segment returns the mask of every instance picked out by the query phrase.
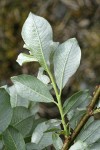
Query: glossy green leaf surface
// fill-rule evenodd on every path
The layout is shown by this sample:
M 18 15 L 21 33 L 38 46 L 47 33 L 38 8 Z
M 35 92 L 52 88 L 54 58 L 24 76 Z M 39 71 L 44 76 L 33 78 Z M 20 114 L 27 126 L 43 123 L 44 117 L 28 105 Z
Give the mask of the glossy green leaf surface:
M 13 77 L 10 79 L 12 80 L 14 84 L 18 94 L 22 97 L 32 101 L 39 102 L 47 102 L 45 103 L 53 102 L 53 98 L 48 89 L 46 85 L 44 84 L 39 80 L 35 77 L 34 76 L 26 75 L 21 75 Z
M 79 66 L 81 57 L 81 51 L 77 41 L 75 38 L 71 38 L 73 39 L 70 39 L 60 45 L 59 46 L 57 51 L 55 52 L 54 57 L 54 72 L 56 80 L 57 85 L 60 90 L 61 91 L 69 79 L 76 71 Z
M 5 130 L 9 125 L 10 124 L 13 112 L 13 111 L 10 104 L 10 97 L 8 93 L 7 94 L 6 90 L 1 88 L 0 91 L 0 134 L 5 131 Z

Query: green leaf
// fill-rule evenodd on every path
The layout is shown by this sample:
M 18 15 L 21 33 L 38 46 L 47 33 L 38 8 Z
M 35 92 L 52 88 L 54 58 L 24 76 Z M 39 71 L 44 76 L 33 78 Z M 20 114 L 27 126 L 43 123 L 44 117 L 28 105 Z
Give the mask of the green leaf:
M 61 139 L 58 134 L 54 133 L 53 133 L 52 137 L 53 141 L 53 144 L 56 150 L 61 150 L 61 149 L 63 145 L 63 143 Z
M 89 94 L 88 90 L 84 90 L 86 91 L 80 91 L 74 94 L 66 100 L 63 106 L 64 111 L 64 115 L 71 111 L 72 110 L 77 109 L 75 108 L 80 107 L 81 104 L 83 109 L 84 106 L 85 108 L 88 103 L 89 95 Z
M 61 123 L 61 121 L 60 120 L 52 119 L 48 121 L 46 121 L 44 122 L 39 124 L 35 129 L 32 135 L 32 137 L 31 142 L 34 143 L 38 144 L 40 140 L 41 140 L 44 135 L 46 135 L 47 138 L 47 135 L 50 135 L 51 140 L 52 138 L 52 133 L 48 132 L 50 133 L 43 133 L 49 129 L 51 129 L 51 128 L 59 126 Z
M 70 127 L 73 129 L 76 127 L 79 122 L 79 121 L 81 118 L 86 112 L 86 110 L 80 110 L 76 109 L 78 110 L 73 111 L 72 117 L 70 119 L 69 116 L 70 111 L 67 116 L 69 121 Z
M 85 143 L 79 140 L 80 141 L 78 141 L 71 146 L 69 150 L 89 150 L 88 145 Z
M 0 150 L 3 150 L 3 147 L 4 145 L 2 140 L 0 140 Z
M 28 108 L 31 113 L 31 114 L 35 116 L 39 111 L 39 103 L 31 101 Z
M 38 150 L 42 150 L 46 147 L 48 147 L 48 146 L 53 144 L 52 135 L 52 133 L 44 133 L 41 139 L 37 144 L 33 143 L 27 144 L 27 150 L 33 150 L 33 149 Z M 36 148 L 37 149 L 35 149 L 35 148 Z
M 19 95 L 18 94 L 14 85 L 10 87 L 9 88 L 10 93 L 9 91 L 10 95 L 10 100 L 12 108 L 18 106 L 23 106 L 27 108 L 28 108 L 30 101 L 28 99 L 24 98 Z
M 49 77 L 47 75 L 43 74 L 44 70 L 41 66 L 39 69 L 39 70 L 37 78 L 45 84 L 48 84 L 50 81 Z
M 25 144 L 24 140 L 22 136 L 15 128 L 11 127 L 9 127 L 3 134 L 3 140 L 5 145 L 8 150 L 26 150 L 25 145 Z
M 42 150 L 40 149 L 39 149 L 39 145 L 31 143 L 27 143 L 26 145 L 26 149 L 29 150 Z
M 65 85 L 69 79 L 76 71 L 79 66 L 81 57 L 81 53 L 80 48 L 76 39 L 75 38 L 71 38 L 73 39 L 70 39 L 63 43 L 59 46 L 57 51 L 55 51 L 54 58 L 54 72 L 56 80 L 57 85 L 60 90 L 60 92 Z
M 88 145 L 95 143 L 96 141 L 100 139 L 100 120 L 93 120 L 95 121 L 91 123 L 81 132 L 80 133 L 77 138 L 77 140 L 82 140 L 84 142 L 88 143 Z
M 94 143 L 90 146 L 91 150 L 100 150 L 100 140 L 99 140 L 95 143 Z
M 31 130 L 33 123 L 33 117 L 29 110 L 27 108 L 21 107 L 15 107 L 13 110 L 13 116 L 11 121 L 11 125 L 15 128 L 25 137 Z
M 46 85 L 44 84 L 39 80 L 35 77 L 34 76 L 26 75 L 18 75 L 20 76 L 15 76 L 10 79 L 12 80 L 14 84 L 18 94 L 22 97 L 35 102 L 45 102 L 47 103 L 52 102 L 54 101 L 52 96 L 49 91 Z
M 31 55 L 28 55 L 24 53 L 20 53 L 18 56 L 16 61 L 18 62 L 21 67 L 24 63 L 36 61 L 38 60 Z
M 39 149 L 41 150 L 46 147 L 50 145 L 52 145 L 53 141 L 52 140 L 52 133 L 44 133 L 43 137 L 41 139 L 38 144 L 39 145 Z
M 35 15 L 32 13 L 30 13 L 23 26 L 22 31 L 22 37 L 25 43 L 27 48 L 31 51 L 32 54 L 46 70 L 47 68 L 47 63 L 49 66 L 49 61 L 51 50 L 51 49 L 50 45 L 54 45 L 51 43 L 53 43 L 52 38 L 53 40 L 53 34 L 52 29 L 50 25 L 47 20 L 39 16 Z
M 10 124 L 13 112 L 13 111 L 10 104 L 10 97 L 8 93 L 7 94 L 6 90 L 1 88 L 0 91 L 0 134 L 5 131 L 5 130 L 9 125 Z
M 47 130 L 43 133 L 51 132 L 62 133 L 60 132 L 64 131 L 59 128 L 52 128 Z
M 5 86 L 1 86 L 0 89 L 5 89 L 8 94 L 9 94 L 9 89 L 7 85 L 3 85 Z

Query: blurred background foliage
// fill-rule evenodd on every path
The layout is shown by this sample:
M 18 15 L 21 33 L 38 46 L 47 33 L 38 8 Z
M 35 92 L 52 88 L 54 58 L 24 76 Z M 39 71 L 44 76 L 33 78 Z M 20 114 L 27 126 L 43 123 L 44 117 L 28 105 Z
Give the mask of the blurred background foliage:
M 82 57 L 81 64 L 77 72 L 66 86 L 63 91 L 63 97 L 67 95 L 72 92 L 76 92 L 77 90 L 82 89 L 88 88 L 92 91 L 97 84 L 100 83 L 100 0 L 0 0 L 0 85 L 6 84 L 11 85 L 10 76 L 16 75 L 24 73 L 33 74 L 37 74 L 38 69 L 39 65 L 36 63 L 29 63 L 21 67 L 17 64 L 16 60 L 17 56 L 20 52 L 25 51 L 25 48 L 23 51 L 23 41 L 21 37 L 21 32 L 22 26 L 30 11 L 38 15 L 45 17 L 50 23 L 53 29 L 54 33 L 54 41 L 58 41 L 62 42 L 72 37 L 76 37 L 82 50 Z

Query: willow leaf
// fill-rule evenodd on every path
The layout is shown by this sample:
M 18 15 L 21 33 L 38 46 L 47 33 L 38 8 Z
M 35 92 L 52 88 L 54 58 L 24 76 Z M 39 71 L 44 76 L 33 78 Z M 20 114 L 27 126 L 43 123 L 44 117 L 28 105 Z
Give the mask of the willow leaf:
M 33 123 L 33 117 L 29 110 L 27 108 L 23 107 L 15 107 L 13 110 L 13 116 L 11 121 L 11 125 L 19 131 L 24 137 L 28 134 L 29 134 L 29 133 L 31 130 Z
M 33 55 L 46 70 L 47 68 L 47 63 L 49 66 L 49 61 L 50 57 L 51 47 L 50 45 L 54 45 L 51 43 L 53 43 L 52 38 L 53 40 L 53 34 L 52 29 L 50 25 L 47 20 L 39 16 L 35 15 L 32 13 L 30 13 L 23 26 L 22 31 L 22 37 L 25 43 L 26 47 L 30 50 Z
M 10 79 L 13 81 L 13 82 L 15 86 L 17 93 L 22 97 L 35 102 L 44 102 L 48 103 L 50 102 L 54 102 L 53 98 L 48 89 L 47 86 L 35 77 L 30 75 L 18 75 L 20 76 L 15 76 Z
M 36 59 L 31 55 L 28 55 L 24 53 L 20 53 L 18 56 L 16 61 L 18 62 L 21 67 L 24 63 L 36 61 L 38 60 Z
M 25 145 L 24 139 L 23 138 L 21 134 L 14 128 L 10 126 L 3 134 L 3 140 L 5 145 L 7 149 L 8 150 L 26 150 Z
M 57 51 L 55 51 L 54 58 L 54 72 L 56 80 L 56 82 L 58 86 L 58 87 L 60 90 L 60 92 L 65 85 L 69 79 L 76 71 L 80 63 L 81 53 L 80 48 L 76 39 L 75 38 L 71 38 L 73 39 L 70 39 L 63 43 L 59 46 Z
M 3 131 L 7 130 L 6 129 L 9 125 L 10 124 L 13 112 L 13 111 L 10 104 L 10 97 L 8 93 L 7 93 L 5 89 L 1 88 L 0 91 L 0 135 Z
M 88 143 L 89 145 L 94 143 L 98 141 L 100 138 L 100 120 L 95 120 L 95 121 L 91 123 L 81 132 L 80 133 L 77 138 L 77 140 L 82 140 L 84 142 Z

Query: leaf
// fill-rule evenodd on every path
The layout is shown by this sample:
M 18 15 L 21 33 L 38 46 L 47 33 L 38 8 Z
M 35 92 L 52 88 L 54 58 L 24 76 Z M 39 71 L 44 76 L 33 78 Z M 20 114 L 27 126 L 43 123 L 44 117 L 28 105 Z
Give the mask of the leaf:
M 38 144 L 40 140 L 41 140 L 44 135 L 44 134 L 47 135 L 46 133 L 43 132 L 48 131 L 46 130 L 50 129 L 56 126 L 60 126 L 58 125 L 61 124 L 61 121 L 55 119 L 51 119 L 51 120 L 43 122 L 44 123 L 40 123 L 39 126 L 38 124 L 34 131 L 32 135 L 31 142 L 34 143 Z M 51 133 L 48 133 L 48 136 L 50 134 L 51 136 L 52 139 L 52 134 Z
M 42 150 L 46 147 L 48 147 L 48 146 L 53 144 L 52 137 L 52 133 L 44 133 L 41 139 L 38 143 L 38 144 L 33 143 L 27 144 L 27 150 L 35 150 L 33 149 L 38 150 Z
M 25 138 L 25 141 L 29 141 L 27 143 L 31 141 L 31 138 L 33 133 L 35 129 L 38 125 L 39 124 L 45 121 L 46 121 L 46 119 L 40 118 L 38 120 L 37 118 L 34 122 L 33 120 L 33 125 L 30 132 L 29 133 Z
M 65 101 L 63 107 L 64 111 L 64 115 L 71 111 L 71 110 L 75 109 L 81 105 L 82 105 L 83 108 L 84 106 L 84 104 L 86 100 L 85 108 L 88 102 L 89 97 L 89 93 L 88 90 L 84 90 L 86 91 L 80 91 L 74 94 Z
M 15 107 L 13 110 L 13 116 L 11 121 L 11 125 L 15 128 L 25 137 L 31 130 L 33 123 L 33 117 L 29 110 L 27 108 L 21 107 Z
M 0 140 L 0 150 L 3 150 L 3 147 L 4 145 L 2 140 Z
M 39 145 L 31 143 L 27 143 L 26 145 L 26 149 L 29 150 L 40 150 L 39 147 Z
M 28 99 L 24 98 L 19 95 L 18 94 L 14 85 L 10 87 L 9 88 L 10 93 L 9 91 L 10 95 L 10 100 L 12 108 L 18 106 L 23 106 L 27 108 L 28 108 L 30 101 Z
M 55 51 L 54 58 L 54 72 L 56 80 L 57 85 L 60 90 L 60 92 L 65 85 L 69 79 L 76 71 L 79 66 L 81 57 L 81 51 L 77 41 L 75 38 L 71 38 L 73 39 L 70 39 L 63 43 L 59 46 L 57 51 Z
M 39 103 L 35 102 L 34 102 L 31 101 L 28 108 L 31 113 L 31 114 L 35 116 L 39 111 Z
M 43 122 L 37 125 L 37 126 L 34 131 L 32 135 L 31 142 L 36 144 L 36 146 L 37 144 L 39 148 L 37 149 L 41 150 L 46 147 L 52 144 L 53 144 L 52 136 L 52 132 L 44 132 L 47 131 L 49 129 L 56 127 L 58 127 L 61 123 L 61 121 L 60 120 L 52 119 L 51 120 Z
M 100 120 L 94 120 L 94 122 L 90 123 L 83 131 L 82 133 L 81 131 L 77 138 L 77 140 L 82 140 L 84 142 L 88 143 L 88 145 L 95 143 L 96 141 L 100 139 Z
M 79 122 L 79 121 L 81 118 L 86 112 L 86 110 L 77 110 L 73 111 L 73 114 L 71 118 L 70 119 L 68 115 L 69 115 L 69 112 L 68 114 L 67 116 L 69 120 L 70 127 L 73 129 L 76 127 Z
M 83 142 L 79 140 L 80 141 L 78 141 L 71 146 L 69 150 L 89 150 L 89 149 L 86 143 Z
M 9 94 L 9 89 L 7 85 L 3 85 L 5 86 L 1 86 L 0 89 L 5 89 L 8 94 Z
M 37 78 L 45 84 L 47 84 L 51 81 L 50 80 L 48 76 L 43 74 L 44 70 L 41 66 L 39 69 L 39 70 Z
M 10 97 L 8 93 L 7 94 L 6 90 L 1 88 L 0 91 L 0 134 L 6 130 L 6 129 L 9 125 L 10 124 L 13 112 L 13 111 L 10 104 Z
M 53 43 L 52 38 L 53 38 L 53 34 L 52 29 L 50 25 L 47 20 L 39 16 L 35 15 L 32 13 L 30 13 L 23 26 L 22 31 L 22 37 L 25 43 L 26 47 L 30 50 L 32 54 L 46 70 L 47 68 L 47 63 L 49 66 L 49 61 L 51 49 L 50 45 L 54 45 L 51 43 Z
M 9 127 L 3 134 L 3 140 L 5 145 L 8 150 L 26 150 L 25 145 L 25 144 L 24 140 L 22 136 L 15 128 L 11 127 Z
M 36 61 L 38 60 L 31 55 L 29 55 L 22 53 L 21 52 L 18 56 L 16 61 L 17 61 L 20 66 L 22 66 L 24 63 Z
M 97 108 L 100 108 L 100 101 L 99 99 L 97 106 Z
M 60 133 L 64 130 L 62 130 L 59 128 L 52 128 L 47 130 L 43 133 L 51 132 L 55 132 Z
M 50 94 L 48 89 L 46 85 L 44 84 L 39 80 L 35 77 L 34 76 L 26 75 L 18 75 L 20 76 L 15 76 L 11 78 L 11 79 L 14 84 L 18 94 L 22 97 L 35 102 L 45 102 L 47 103 L 52 102 L 54 101 L 52 95 Z
M 39 149 L 41 150 L 46 147 L 50 145 L 52 145 L 53 141 L 52 140 L 52 133 L 44 133 L 43 137 L 41 139 L 38 144 L 39 145 Z
M 91 150 L 100 150 L 100 140 L 99 140 L 95 143 L 94 143 L 90 146 Z
M 61 139 L 58 134 L 54 133 L 53 133 L 52 137 L 53 141 L 53 144 L 56 150 L 61 150 L 61 149 L 63 145 L 63 143 Z

